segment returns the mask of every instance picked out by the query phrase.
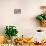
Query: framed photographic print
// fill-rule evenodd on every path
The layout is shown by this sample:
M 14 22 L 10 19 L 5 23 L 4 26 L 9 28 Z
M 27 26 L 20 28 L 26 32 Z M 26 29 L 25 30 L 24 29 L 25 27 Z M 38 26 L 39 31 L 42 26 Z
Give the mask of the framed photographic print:
M 21 14 L 21 9 L 14 9 L 14 14 Z

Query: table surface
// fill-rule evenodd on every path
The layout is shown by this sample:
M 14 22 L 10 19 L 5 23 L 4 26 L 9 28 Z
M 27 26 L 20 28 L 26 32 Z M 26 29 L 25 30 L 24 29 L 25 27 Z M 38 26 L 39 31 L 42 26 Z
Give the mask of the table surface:
M 39 45 L 29 44 L 18 45 L 20 44 L 14 46 L 46 46 L 46 44 Z

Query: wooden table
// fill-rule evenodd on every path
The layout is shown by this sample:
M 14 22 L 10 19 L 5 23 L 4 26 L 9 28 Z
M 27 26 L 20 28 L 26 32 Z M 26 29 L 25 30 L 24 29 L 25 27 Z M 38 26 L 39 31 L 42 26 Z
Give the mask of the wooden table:
M 20 44 L 14 46 L 46 46 L 46 44 L 37 45 L 33 44 L 30 44 L 30 45 L 26 43 L 22 44 L 24 45 L 18 45 Z

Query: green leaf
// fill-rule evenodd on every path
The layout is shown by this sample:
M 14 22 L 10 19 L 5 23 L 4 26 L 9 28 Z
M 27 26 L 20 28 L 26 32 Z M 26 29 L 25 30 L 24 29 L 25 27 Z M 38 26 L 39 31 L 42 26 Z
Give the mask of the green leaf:
M 39 15 L 35 18 L 40 21 L 44 20 L 44 18 L 40 15 Z
M 45 18 L 46 20 L 46 16 L 45 14 Z

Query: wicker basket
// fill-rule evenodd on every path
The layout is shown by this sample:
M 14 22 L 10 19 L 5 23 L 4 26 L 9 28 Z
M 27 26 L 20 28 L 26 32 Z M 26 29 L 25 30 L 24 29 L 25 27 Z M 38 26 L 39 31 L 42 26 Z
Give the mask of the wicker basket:
M 46 27 L 46 20 L 42 20 L 44 21 L 40 22 L 42 27 Z

